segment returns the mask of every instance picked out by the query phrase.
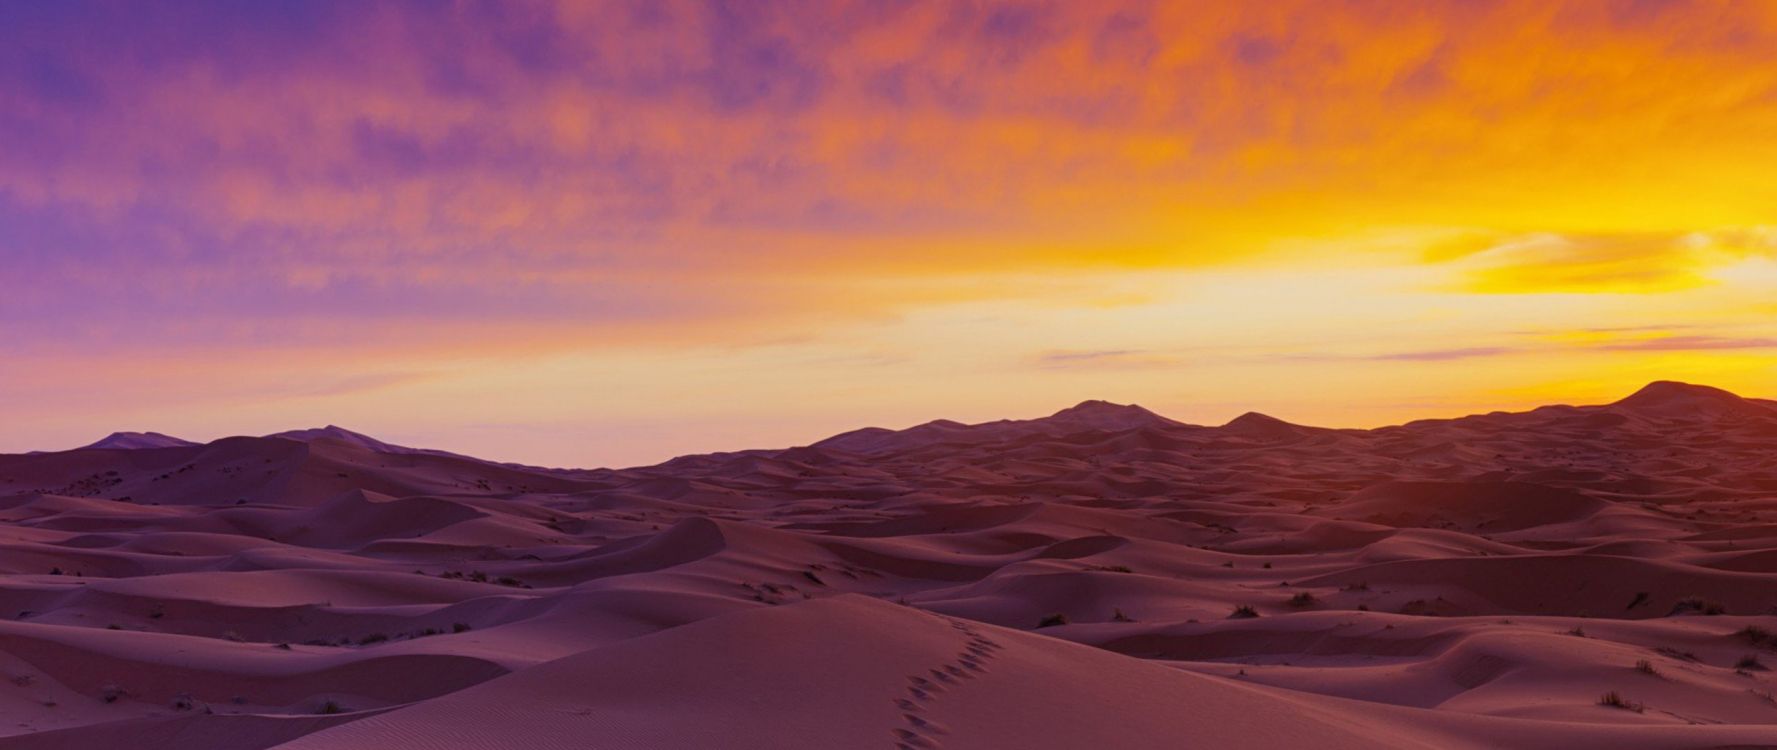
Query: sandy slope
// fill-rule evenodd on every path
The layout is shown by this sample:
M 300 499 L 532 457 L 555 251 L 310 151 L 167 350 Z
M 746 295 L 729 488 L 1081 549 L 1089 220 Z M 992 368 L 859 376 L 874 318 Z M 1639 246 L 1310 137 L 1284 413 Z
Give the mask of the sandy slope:
M 0 748 L 714 747 L 827 748 L 1325 747 L 1776 748 L 1777 627 L 1777 403 L 1662 382 L 1615 404 L 1430 421 L 1370 431 L 1315 429 L 1250 414 L 1215 428 L 1180 424 L 1136 407 L 1090 401 L 1045 419 L 860 430 L 801 448 L 684 457 L 655 467 L 591 471 L 540 469 L 395 446 L 333 427 L 199 445 L 129 433 L 77 451 L 0 458 Z M 1613 690 L 1629 707 L 1598 705 Z

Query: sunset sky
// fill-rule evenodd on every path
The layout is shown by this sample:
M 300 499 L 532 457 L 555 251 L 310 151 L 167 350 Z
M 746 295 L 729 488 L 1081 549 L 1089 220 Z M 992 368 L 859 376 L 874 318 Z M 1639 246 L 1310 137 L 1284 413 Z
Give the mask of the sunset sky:
M 858 426 L 1039 416 L 1088 398 L 1137 403 L 1182 420 L 1215 424 L 1252 409 L 1301 423 L 1356 427 L 1545 403 L 1610 401 L 1653 379 L 1683 379 L 1777 397 L 1777 4 L 1714 2 L 698 2 L 218 2 L 6 2 L 0 18 L 0 451 L 72 448 L 115 430 L 156 430 L 198 440 L 336 423 L 392 441 L 546 465 L 631 465 L 691 452 L 800 444 Z

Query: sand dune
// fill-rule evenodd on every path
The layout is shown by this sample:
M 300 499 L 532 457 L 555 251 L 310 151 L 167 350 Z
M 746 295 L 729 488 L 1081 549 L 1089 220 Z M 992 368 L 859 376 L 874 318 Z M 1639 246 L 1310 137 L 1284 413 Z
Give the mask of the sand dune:
M 1040 419 L 858 430 L 801 447 L 692 456 L 632 470 L 549 470 L 401 446 L 335 427 L 195 444 L 155 433 L 118 433 L 83 449 L 0 458 L 0 723 L 0 748 L 903 748 L 1576 748 L 1777 748 L 1777 558 L 1777 403 L 1679 383 L 1656 383 L 1614 404 L 1479 415 L 1364 431 L 1312 428 L 1252 413 L 1215 427 L 1184 424 L 1136 407 L 1089 401 Z

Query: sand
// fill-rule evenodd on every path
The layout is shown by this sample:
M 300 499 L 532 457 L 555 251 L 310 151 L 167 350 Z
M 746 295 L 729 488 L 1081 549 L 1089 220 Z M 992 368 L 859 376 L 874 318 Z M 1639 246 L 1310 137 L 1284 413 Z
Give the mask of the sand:
M 587 471 L 526 467 L 395 445 L 335 427 L 196 444 L 155 433 L 119 433 L 80 450 L 0 457 L 0 750 L 15 748 L 888 748 L 1777 748 L 1777 503 L 1777 403 L 1676 383 L 1656 383 L 1614 404 L 1480 415 L 1364 431 L 1310 428 L 1251 413 L 1218 427 L 1181 424 L 1138 407 L 1090 401 L 1041 419 L 858 430 L 802 447 L 682 457 L 654 467 Z

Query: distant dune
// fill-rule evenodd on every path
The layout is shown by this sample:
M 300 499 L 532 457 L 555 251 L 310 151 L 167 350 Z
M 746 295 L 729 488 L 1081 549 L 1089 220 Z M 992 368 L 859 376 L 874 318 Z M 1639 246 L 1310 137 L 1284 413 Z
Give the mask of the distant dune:
M 82 450 L 107 449 L 122 449 L 127 450 L 178 447 L 192 447 L 200 444 L 156 432 L 115 432 L 98 441 L 83 447 Z
M 1219 427 L 1182 424 L 1136 406 L 1089 401 L 1041 419 L 856 430 L 803 447 L 681 457 L 657 466 L 620 470 L 541 469 L 394 445 L 337 427 L 193 443 L 157 433 L 117 433 L 76 451 L 0 456 L 0 713 L 0 749 L 125 747 L 194 750 L 418 748 L 1026 748 L 1777 748 L 1777 421 L 1777 402 L 1663 381 L 1607 406 L 1554 406 L 1365 430 L 1320 429 L 1250 413 Z

